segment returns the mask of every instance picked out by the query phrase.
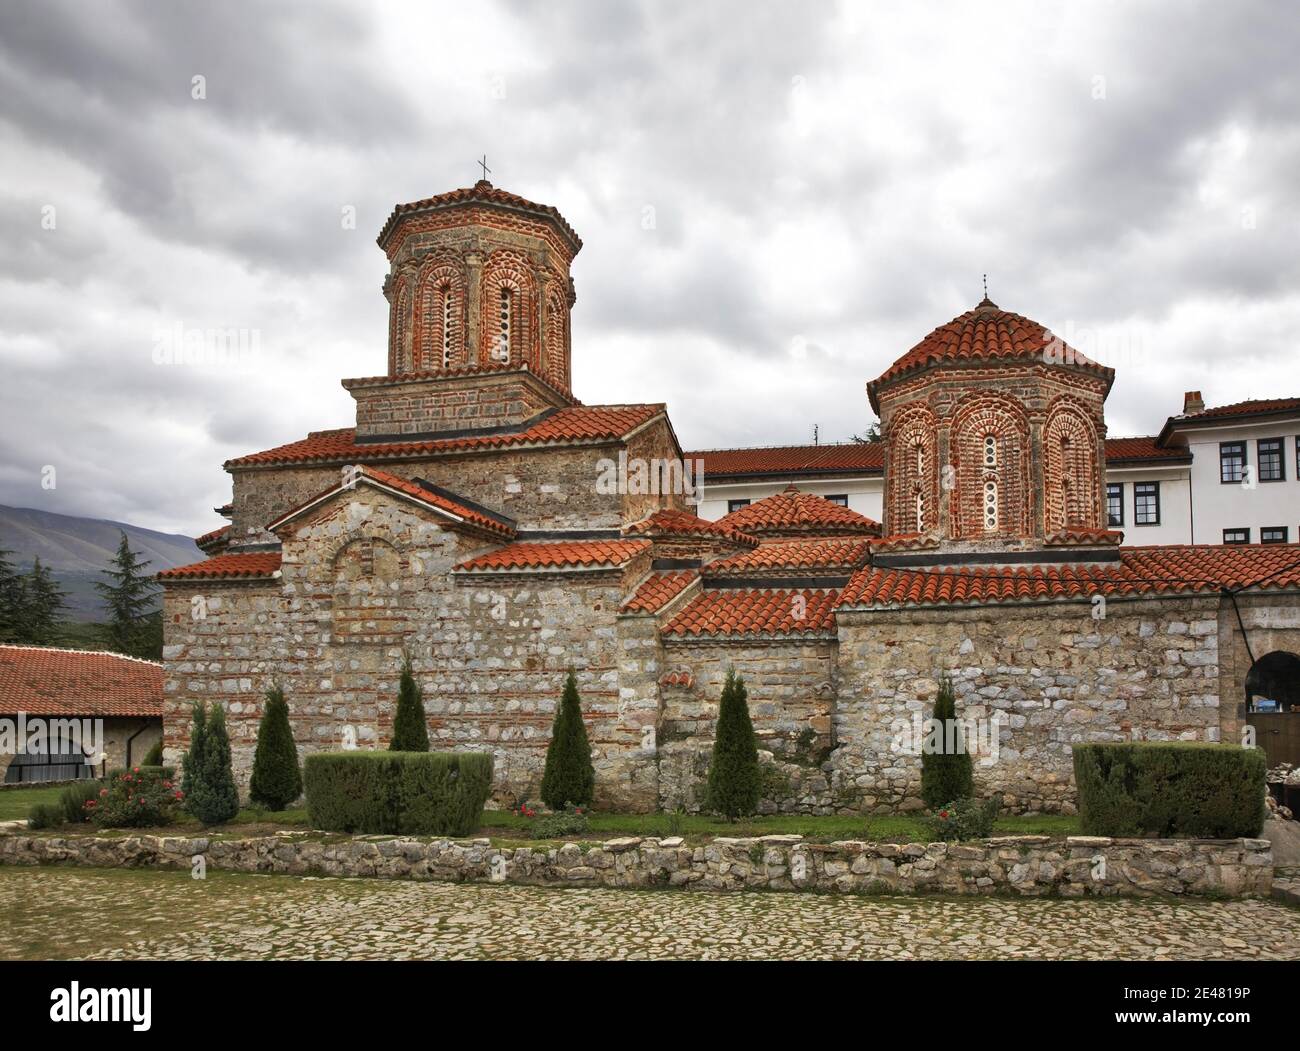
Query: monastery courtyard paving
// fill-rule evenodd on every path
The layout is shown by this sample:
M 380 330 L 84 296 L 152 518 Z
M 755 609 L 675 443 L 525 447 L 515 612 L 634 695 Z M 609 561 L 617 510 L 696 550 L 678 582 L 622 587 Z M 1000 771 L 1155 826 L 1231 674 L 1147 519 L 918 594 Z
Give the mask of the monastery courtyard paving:
M 1300 959 L 1300 909 L 1260 900 L 1028 900 L 913 897 L 839 897 L 770 893 L 718 894 L 689 892 L 538 888 L 210 873 L 205 881 L 177 871 L 3 867 L 0 875 L 0 959 L 653 959 Z

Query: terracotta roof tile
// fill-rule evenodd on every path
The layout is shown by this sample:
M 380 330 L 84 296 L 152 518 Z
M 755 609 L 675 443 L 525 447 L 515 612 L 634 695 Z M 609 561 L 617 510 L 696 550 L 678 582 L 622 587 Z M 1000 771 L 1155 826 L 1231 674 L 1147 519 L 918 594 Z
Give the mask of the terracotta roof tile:
M 724 525 L 758 537 L 849 534 L 858 535 L 879 535 L 880 524 L 859 513 L 815 495 L 803 492 L 791 484 L 781 492 L 743 507 L 719 520 Z
M 1105 452 L 1107 464 L 1119 465 L 1126 461 L 1138 462 L 1168 460 L 1190 462 L 1191 454 L 1186 448 L 1166 447 L 1159 444 L 1156 436 L 1105 438 Z
M 461 563 L 454 568 L 459 571 L 505 571 L 573 567 L 616 567 L 624 565 L 638 555 L 651 549 L 651 542 L 643 540 L 589 540 L 557 542 L 522 542 L 510 544 Z
M 278 574 L 281 564 L 281 553 L 271 552 L 224 553 L 200 562 L 159 572 L 156 577 L 161 580 L 271 578 Z
M 949 605 L 1090 598 L 1094 594 L 1116 597 L 1187 593 L 1214 593 L 1223 588 L 1239 588 L 1267 579 L 1264 588 L 1300 588 L 1300 545 L 1172 545 L 1166 546 L 1122 548 L 1119 563 L 1047 564 L 1012 567 L 978 567 L 919 569 L 869 566 L 857 571 L 842 594 L 839 606 Z
M 1209 408 L 1180 417 L 1180 422 L 1194 421 L 1199 419 L 1257 415 L 1267 413 L 1300 412 L 1300 398 L 1280 398 L 1278 399 L 1255 399 Z
M 623 535 L 631 537 L 710 537 L 724 539 L 751 547 L 759 544 L 757 539 L 741 532 L 723 521 L 712 521 L 701 518 L 690 512 L 664 508 L 637 522 L 625 525 L 622 530 Z
M 691 585 L 700 576 L 694 570 L 653 573 L 641 583 L 633 595 L 623 603 L 622 612 L 629 613 L 653 613 L 659 611 Z
M 472 187 L 453 190 L 414 202 L 397 205 L 386 221 L 377 239 L 379 245 L 386 248 L 386 241 L 401 220 L 410 214 L 457 206 L 479 204 L 493 205 L 540 214 L 554 220 L 571 242 L 575 253 L 582 247 L 581 239 L 554 206 L 538 204 L 515 194 L 495 187 L 485 179 L 481 179 Z
M 112 653 L 22 646 L 0 645 L 0 713 L 11 716 L 21 712 L 39 716 L 134 717 L 161 717 L 163 697 L 163 669 L 161 664 Z
M 480 531 L 509 538 L 516 534 L 515 528 L 506 521 L 499 520 L 446 491 L 434 491 L 415 482 L 371 466 L 359 465 L 355 480 L 352 485 L 368 482 L 379 488 L 398 493 L 416 502 L 459 520 Z M 323 490 L 267 525 L 269 529 L 278 529 L 309 508 L 334 494 L 344 490 L 344 482 L 340 482 Z
M 712 577 L 798 571 L 837 571 L 842 573 L 865 564 L 873 541 L 867 538 L 819 538 L 768 542 L 751 551 L 710 562 L 703 568 L 704 575 Z
M 935 329 L 919 343 L 899 358 L 880 376 L 866 386 L 874 407 L 876 392 L 880 385 L 938 363 L 965 362 L 976 363 L 999 360 L 1043 362 L 1049 358 L 1045 352 L 1050 350 L 1057 360 L 1113 377 L 1113 370 L 1093 361 L 1067 345 L 1038 322 L 1000 308 L 986 298 L 974 308 Z
M 705 483 L 720 477 L 837 474 L 877 474 L 883 471 L 884 447 L 881 442 L 869 443 L 855 443 L 704 450 L 684 453 L 684 459 L 703 459 Z
M 727 589 L 705 590 L 692 600 L 661 629 L 661 634 L 675 636 L 825 634 L 833 630 L 834 606 L 839 592 L 835 590 L 752 589 Z
M 328 463 L 332 464 L 371 463 L 388 460 L 427 458 L 431 455 L 517 446 L 612 441 L 622 438 L 665 410 L 661 404 L 612 406 L 572 406 L 559 409 L 534 424 L 514 432 L 423 441 L 357 442 L 354 428 L 311 432 L 305 439 L 226 461 L 226 469 L 297 463 Z
M 231 525 L 229 523 L 196 538 L 194 542 L 201 550 L 206 552 L 221 545 L 229 539 Z
M 660 685 L 666 687 L 688 689 L 694 685 L 694 675 L 689 671 L 670 671 L 661 676 L 659 681 Z

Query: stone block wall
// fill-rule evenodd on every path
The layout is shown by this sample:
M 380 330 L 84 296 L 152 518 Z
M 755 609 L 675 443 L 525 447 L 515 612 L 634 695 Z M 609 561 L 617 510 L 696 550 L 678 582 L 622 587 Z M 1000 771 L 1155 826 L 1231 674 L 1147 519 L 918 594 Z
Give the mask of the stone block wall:
M 922 611 L 840 612 L 839 617 L 839 691 L 834 719 L 837 748 L 830 761 L 838 799 L 868 810 L 919 809 L 920 756 L 904 753 L 895 743 L 899 728 L 930 716 L 942 673 L 953 677 L 959 717 L 988 721 L 999 715 L 998 756 L 976 759 L 975 778 L 980 793 L 1000 795 L 1013 810 L 1073 812 L 1072 743 L 1132 739 L 1220 740 L 1235 718 L 1219 706 L 1219 599 L 1185 599 L 1174 601 L 1108 602 L 1104 619 L 1094 620 L 1090 603 Z
M 486 371 L 459 377 L 452 376 L 421 381 L 395 378 L 386 382 L 349 380 L 343 382 L 357 402 L 357 435 L 362 436 L 414 435 L 435 432 L 518 425 L 544 411 L 568 403 L 567 399 L 526 372 L 505 372 L 498 375 Z

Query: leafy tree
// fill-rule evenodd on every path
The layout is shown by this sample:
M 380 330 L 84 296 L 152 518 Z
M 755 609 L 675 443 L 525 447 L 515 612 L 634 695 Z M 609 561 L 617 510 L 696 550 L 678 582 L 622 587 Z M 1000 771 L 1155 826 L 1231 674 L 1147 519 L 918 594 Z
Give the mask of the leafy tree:
M 393 736 L 389 747 L 391 751 L 429 752 L 429 740 L 421 687 L 415 680 L 409 654 L 404 654 L 399 687 L 398 706 L 394 717 Z
M 296 746 L 291 731 L 288 706 L 280 686 L 274 684 L 266 693 L 266 702 L 260 724 L 250 784 L 250 796 L 253 801 L 271 810 L 282 810 L 302 794 L 303 784 Z
M 235 818 L 239 809 L 239 801 L 232 770 L 230 745 L 226 727 L 224 709 L 215 702 L 206 717 L 201 750 L 196 754 L 193 743 L 186 757 L 184 776 L 191 784 L 185 795 L 185 807 L 206 827 L 220 824 Z
M 22 609 L 19 635 L 22 640 L 38 645 L 50 645 L 58 641 L 64 619 L 62 612 L 66 607 L 66 594 L 53 578 L 51 571 L 36 558 L 31 571 L 22 581 Z
M 721 697 L 715 740 L 707 781 L 707 797 L 709 808 L 730 820 L 756 812 L 761 790 L 756 738 L 747 705 L 747 691 L 742 678 L 729 668 Z
M 946 675 L 941 682 L 934 709 L 932 728 L 922 752 L 921 795 L 926 805 L 933 809 L 970 797 L 974 794 L 972 757 L 967 749 L 962 725 L 956 718 L 955 696 L 951 680 Z M 933 739 L 935 748 L 929 744 Z
M 567 804 L 589 806 L 593 799 L 595 775 L 591 757 L 591 749 L 581 713 L 575 674 L 570 670 L 566 678 L 561 701 L 555 717 L 540 789 L 541 800 L 552 810 L 561 811 Z
M 160 738 L 150 749 L 146 754 L 142 765 L 147 766 L 163 766 L 163 743 Z
M 207 736 L 207 719 L 206 706 L 196 701 L 192 708 L 192 721 L 190 737 L 190 746 L 182 758 L 182 778 L 181 789 L 187 801 L 193 793 L 199 770 L 206 750 Z
M 155 594 L 158 586 L 144 571 L 151 563 L 141 559 L 131 550 L 127 536 L 123 532 L 116 552 L 103 574 L 109 579 L 95 583 L 109 616 L 104 630 L 109 647 L 118 652 L 139 657 L 150 657 L 152 647 L 148 619 L 156 602 Z

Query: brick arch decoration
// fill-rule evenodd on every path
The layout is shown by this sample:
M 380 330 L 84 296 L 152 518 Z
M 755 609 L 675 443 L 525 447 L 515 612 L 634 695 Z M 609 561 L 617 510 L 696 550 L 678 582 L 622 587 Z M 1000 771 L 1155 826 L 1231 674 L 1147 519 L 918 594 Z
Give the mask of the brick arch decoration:
M 977 392 L 969 395 L 961 402 L 953 420 L 950 452 L 957 482 L 951 496 L 949 533 L 955 539 L 975 540 L 998 537 L 1030 537 L 1034 501 L 1030 485 L 1030 432 L 1024 409 L 1013 398 L 988 392 Z M 991 482 L 995 488 L 998 525 L 990 530 L 985 523 L 985 486 Z M 995 438 L 996 464 L 992 467 L 985 466 L 985 438 L 991 435 Z
M 512 311 L 509 365 L 527 364 L 532 371 L 540 372 L 536 317 L 537 309 L 534 277 L 527 259 L 520 253 L 510 250 L 501 250 L 492 254 L 483 269 L 480 324 L 480 361 L 489 365 L 506 363 L 495 353 L 499 331 L 499 319 L 503 292 L 508 289 L 517 297 L 517 310 Z
M 1097 453 L 1098 439 L 1092 420 L 1081 407 L 1066 399 L 1057 399 L 1049 408 L 1043 432 L 1044 489 L 1044 527 L 1047 534 L 1069 527 L 1100 528 L 1102 524 L 1102 510 L 1100 500 L 1100 479 Z
M 889 457 L 888 505 L 886 511 L 886 530 L 892 534 L 915 532 L 921 533 L 938 525 L 939 500 L 938 485 L 939 470 L 936 437 L 936 421 L 933 413 L 925 404 L 904 407 L 891 417 L 885 439 Z
M 336 642 L 346 644 L 391 645 L 398 644 L 413 631 L 408 609 L 410 596 L 390 586 L 391 582 L 403 578 L 407 571 L 407 558 L 390 542 L 379 537 L 361 536 L 352 538 L 339 545 L 330 562 L 331 574 L 330 603 L 332 615 L 332 634 Z
M 553 280 L 547 297 L 544 370 L 546 379 L 554 386 L 564 391 L 570 390 L 569 341 L 569 308 L 566 296 Z
M 466 364 L 465 338 L 466 326 L 465 282 L 461 269 L 453 263 L 442 261 L 429 264 L 422 268 L 418 280 L 417 307 L 413 321 L 415 356 L 414 371 L 436 370 Z M 450 360 L 444 360 L 444 335 L 450 335 Z
M 409 350 L 410 293 L 406 277 L 400 277 L 397 282 L 390 299 L 389 362 L 389 374 L 394 376 L 409 371 L 411 366 Z

